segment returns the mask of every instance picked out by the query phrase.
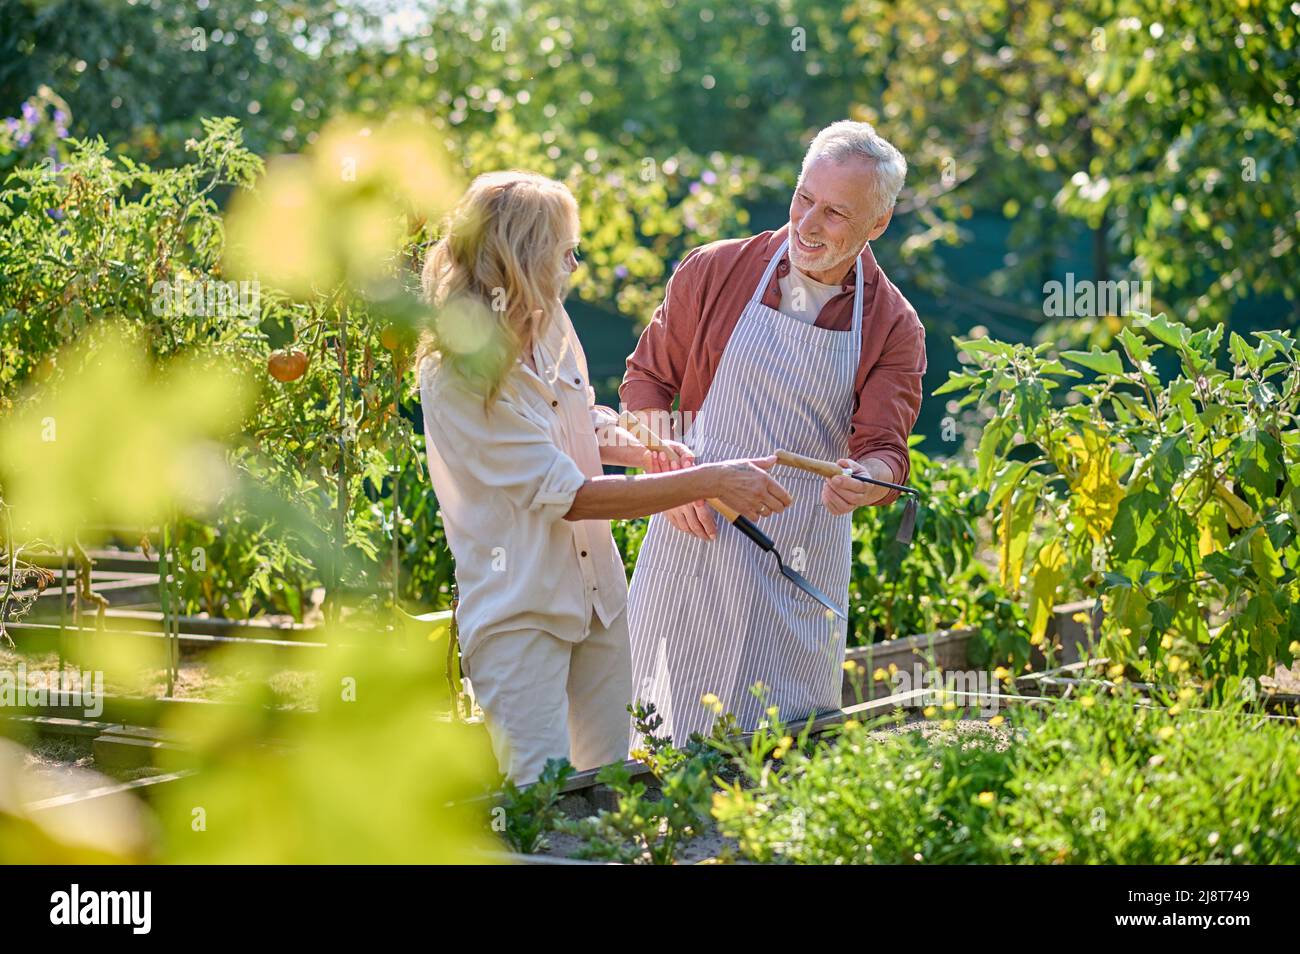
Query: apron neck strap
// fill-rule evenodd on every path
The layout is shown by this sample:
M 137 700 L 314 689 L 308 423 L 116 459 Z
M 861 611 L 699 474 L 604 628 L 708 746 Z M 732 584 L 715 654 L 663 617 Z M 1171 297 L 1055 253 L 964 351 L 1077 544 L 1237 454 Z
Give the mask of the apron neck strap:
M 864 277 L 863 272 L 863 261 L 861 255 L 856 258 L 855 273 L 855 293 L 853 309 L 852 329 L 859 347 L 860 352 L 861 330 L 863 315 Z
M 772 276 L 789 246 L 788 236 L 782 243 L 777 252 L 773 255 L 766 268 L 761 279 L 752 294 L 750 303 L 757 303 L 761 302 Z

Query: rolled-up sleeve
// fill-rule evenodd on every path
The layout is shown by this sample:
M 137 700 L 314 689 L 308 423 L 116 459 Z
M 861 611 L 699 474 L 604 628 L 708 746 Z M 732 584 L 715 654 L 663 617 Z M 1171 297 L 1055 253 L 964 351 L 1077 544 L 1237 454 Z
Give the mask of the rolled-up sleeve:
M 892 328 L 880 357 L 868 373 L 859 393 L 850 445 L 851 457 L 860 461 L 870 457 L 882 458 L 891 466 L 899 483 L 906 483 L 910 473 L 908 438 L 919 416 L 926 363 L 924 328 L 914 312 L 910 311 Z M 890 491 L 877 504 L 891 504 L 899 495 L 899 491 Z
M 547 426 L 503 395 L 487 411 L 480 396 L 458 385 L 440 388 L 425 401 L 425 424 L 440 456 L 469 480 L 506 496 L 514 506 L 560 520 L 587 479 L 574 460 L 553 441 Z
M 619 422 L 619 415 L 615 410 L 607 406 L 595 404 L 594 389 L 588 388 L 589 394 L 589 408 L 593 429 L 598 431 L 610 426 L 616 426 Z
M 627 370 L 619 390 L 621 402 L 630 410 L 668 409 L 679 392 L 690 349 L 700 321 L 700 303 L 697 249 L 693 249 L 681 262 L 667 283 L 664 300 L 658 307 L 627 361 Z

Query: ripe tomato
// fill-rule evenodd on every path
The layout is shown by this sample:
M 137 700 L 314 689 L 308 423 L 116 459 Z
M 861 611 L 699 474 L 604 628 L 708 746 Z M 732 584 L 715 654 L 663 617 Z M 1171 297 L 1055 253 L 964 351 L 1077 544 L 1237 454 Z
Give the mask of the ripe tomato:
M 268 373 L 277 380 L 283 382 L 290 382 L 298 379 L 306 372 L 309 362 L 309 357 L 303 351 L 296 349 L 286 350 L 282 349 L 273 352 L 268 361 Z

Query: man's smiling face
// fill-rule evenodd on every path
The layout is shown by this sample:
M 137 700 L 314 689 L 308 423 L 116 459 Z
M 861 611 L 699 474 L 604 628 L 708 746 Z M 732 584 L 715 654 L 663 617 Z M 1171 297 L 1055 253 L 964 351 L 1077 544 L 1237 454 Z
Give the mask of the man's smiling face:
M 795 267 L 819 281 L 833 284 L 841 280 L 866 243 L 883 232 L 892 209 L 883 216 L 873 217 L 870 206 L 876 172 L 869 162 L 853 159 L 839 162 L 821 156 L 810 164 L 797 185 L 790 204 L 790 258 Z

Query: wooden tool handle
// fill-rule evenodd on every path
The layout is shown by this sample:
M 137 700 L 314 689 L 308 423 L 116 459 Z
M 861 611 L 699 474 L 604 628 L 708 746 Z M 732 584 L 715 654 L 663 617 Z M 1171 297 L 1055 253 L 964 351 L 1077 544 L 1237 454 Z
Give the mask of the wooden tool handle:
M 778 463 L 819 474 L 825 477 L 832 477 L 844 475 L 846 469 L 835 463 L 808 457 L 784 450 L 777 450 L 775 454 Z
M 637 438 L 643 445 L 652 450 L 662 449 L 664 445 L 658 436 L 635 416 L 625 411 L 620 416 L 620 424 Z M 729 507 L 717 498 L 707 498 L 707 502 L 723 516 L 729 522 L 733 522 L 740 516 L 738 512 Z
M 735 522 L 739 516 L 738 512 L 729 507 L 717 498 L 707 498 L 707 502 L 722 515 L 729 522 Z
M 625 411 L 619 415 L 619 423 L 632 434 L 646 447 L 652 450 L 659 450 L 664 449 L 664 445 L 658 435 L 637 418 L 631 412 Z

